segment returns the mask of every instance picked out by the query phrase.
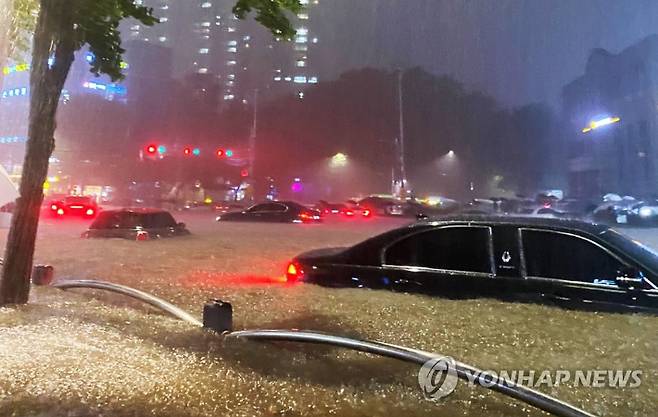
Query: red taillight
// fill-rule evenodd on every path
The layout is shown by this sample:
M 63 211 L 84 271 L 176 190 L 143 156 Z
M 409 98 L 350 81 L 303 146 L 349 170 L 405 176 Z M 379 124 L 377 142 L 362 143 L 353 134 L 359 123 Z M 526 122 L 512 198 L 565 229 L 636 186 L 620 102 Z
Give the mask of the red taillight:
M 150 237 L 148 232 L 144 231 L 138 231 L 136 235 L 136 241 L 144 241 L 149 240 Z
M 92 209 L 87 209 L 86 211 L 86 215 L 91 216 L 95 215 L 94 214 L 94 210 Z
M 298 263 L 294 262 L 290 262 L 286 270 L 286 278 L 288 282 L 295 282 L 299 280 L 303 275 L 303 271 Z
M 56 211 L 58 210 L 58 206 L 55 204 L 53 204 L 50 206 L 51 210 Z
M 59 215 L 64 215 L 64 210 L 62 208 L 58 208 L 56 212 Z
M 342 213 L 346 216 L 349 217 L 353 217 L 355 215 L 354 211 L 350 210 L 346 210 Z
M 363 217 L 371 217 L 372 213 L 371 210 L 367 209 L 364 209 L 362 212 Z

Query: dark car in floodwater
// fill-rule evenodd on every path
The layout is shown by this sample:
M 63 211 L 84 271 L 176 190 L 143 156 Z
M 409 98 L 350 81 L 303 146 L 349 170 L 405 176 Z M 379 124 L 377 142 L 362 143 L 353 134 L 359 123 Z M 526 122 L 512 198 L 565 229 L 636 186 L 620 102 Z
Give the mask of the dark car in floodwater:
M 298 203 L 290 201 L 273 201 L 264 203 L 257 204 L 245 210 L 226 213 L 221 215 L 216 218 L 217 221 L 250 222 L 298 223 L 316 223 L 322 221 L 321 213 L 317 210 L 308 208 Z
M 136 208 L 132 209 L 124 209 L 103 211 L 90 226 L 88 230 L 83 233 L 82 237 L 87 238 L 120 238 L 136 240 L 145 240 L 186 235 L 190 234 L 184 223 L 177 223 L 174 218 L 169 212 L 159 209 Z
M 520 218 L 492 216 L 458 216 L 435 221 L 426 221 L 390 231 L 349 248 L 333 248 L 310 251 L 297 256 L 288 266 L 287 276 L 289 281 L 300 281 L 333 287 L 360 287 L 422 293 L 453 298 L 493 298 L 510 301 L 550 303 L 570 308 L 621 311 L 649 311 L 658 314 L 658 255 L 624 235 L 606 226 L 561 219 Z

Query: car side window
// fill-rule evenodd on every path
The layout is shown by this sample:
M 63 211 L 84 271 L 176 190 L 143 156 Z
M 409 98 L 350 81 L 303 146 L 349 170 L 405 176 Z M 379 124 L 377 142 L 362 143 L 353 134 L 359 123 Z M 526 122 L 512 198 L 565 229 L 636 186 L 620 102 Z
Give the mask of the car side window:
M 114 227 L 114 224 L 118 224 L 118 219 L 116 214 L 108 212 L 106 213 L 101 213 L 94 222 L 90 225 L 90 229 L 109 229 Z
M 550 231 L 522 230 L 522 242 L 527 276 L 613 285 L 619 271 L 626 266 L 622 262 L 602 248 L 592 242 L 574 235 Z
M 266 212 L 277 211 L 279 204 L 269 203 L 265 203 L 263 204 L 259 204 L 254 206 L 247 211 L 251 212 Z
M 490 251 L 490 229 L 486 227 L 457 226 L 440 228 L 413 234 L 393 244 L 386 250 L 384 258 L 386 264 L 398 266 L 412 266 L 446 270 L 470 272 L 491 273 L 492 269 Z

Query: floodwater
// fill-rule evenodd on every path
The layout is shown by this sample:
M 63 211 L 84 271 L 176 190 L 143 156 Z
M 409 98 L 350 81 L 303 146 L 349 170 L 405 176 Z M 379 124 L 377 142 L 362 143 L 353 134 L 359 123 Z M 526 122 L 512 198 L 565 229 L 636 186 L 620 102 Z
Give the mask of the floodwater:
M 641 369 L 643 383 L 637 388 L 584 388 L 568 384 L 538 389 L 600 416 L 656 416 L 658 364 L 658 319 L 650 316 L 567 311 L 552 307 L 506 303 L 490 300 L 453 301 L 423 296 L 353 289 L 329 289 L 308 285 L 286 285 L 281 279 L 287 259 L 309 248 L 350 244 L 401 223 L 386 221 L 316 225 L 217 224 L 208 216 L 183 217 L 194 235 L 175 239 L 140 243 L 120 240 L 85 240 L 78 237 L 84 228 L 83 223 L 42 224 L 36 257 L 40 262 L 54 264 L 58 278 L 103 279 L 151 292 L 200 317 L 203 304 L 208 298 L 220 298 L 233 303 L 235 329 L 274 328 L 304 328 L 388 342 L 445 354 L 479 367 L 492 370 Z M 325 415 L 348 416 L 542 416 L 542 412 L 500 395 L 460 383 L 454 393 L 437 404 L 424 400 L 417 383 L 417 367 L 367 355 L 324 347 L 223 340 L 221 336 L 199 330 L 121 296 L 87 290 L 61 291 L 45 287 L 33 290 L 31 304 L 16 309 L 0 308 L 0 416 L 253 416 L 292 416 Z M 655 233 L 641 232 L 638 237 L 656 248 Z M 3 246 L 7 231 L 0 231 L 0 242 Z

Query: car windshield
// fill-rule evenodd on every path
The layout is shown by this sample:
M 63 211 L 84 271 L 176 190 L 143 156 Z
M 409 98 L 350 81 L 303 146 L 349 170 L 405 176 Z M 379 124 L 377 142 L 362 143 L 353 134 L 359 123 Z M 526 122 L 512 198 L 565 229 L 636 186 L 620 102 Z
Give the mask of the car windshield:
M 539 417 L 543 416 L 658 417 L 658 39 L 658 0 L 0 0 L 0 416 L 28 417 L 389 416 Z
M 66 204 L 90 204 L 92 201 L 90 197 L 86 197 L 82 196 L 78 197 L 79 196 L 69 196 L 64 199 Z

